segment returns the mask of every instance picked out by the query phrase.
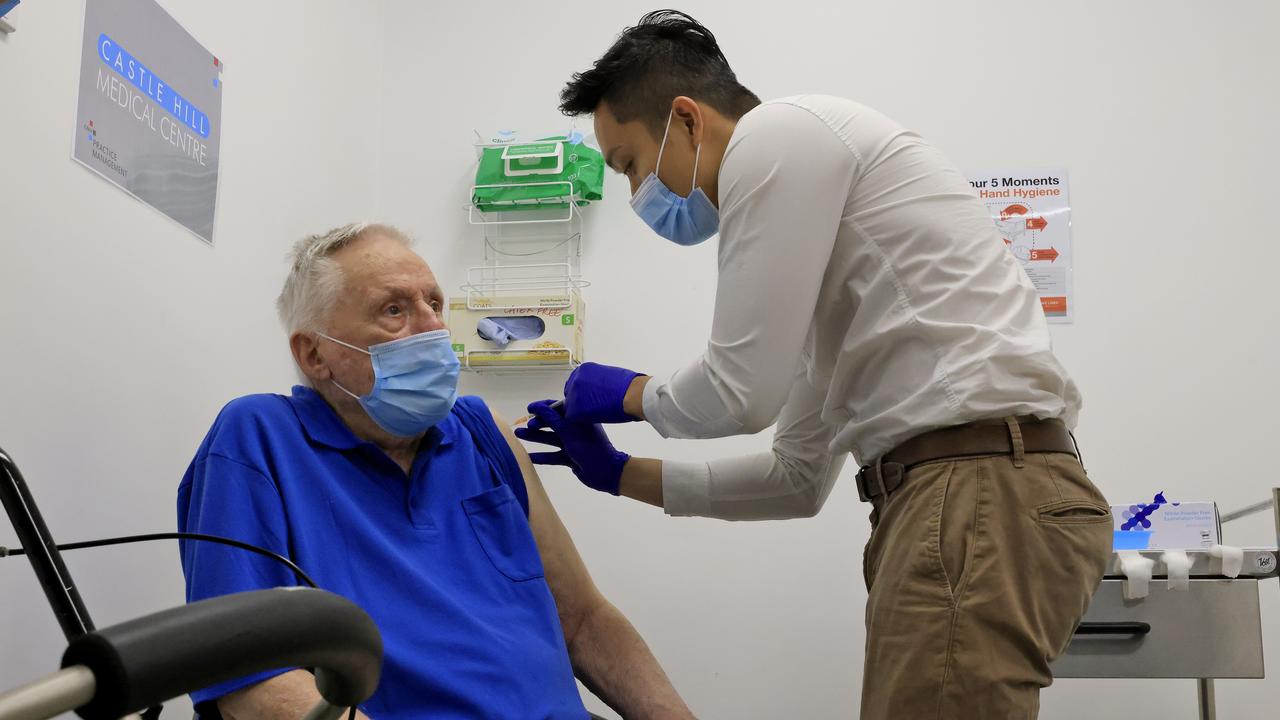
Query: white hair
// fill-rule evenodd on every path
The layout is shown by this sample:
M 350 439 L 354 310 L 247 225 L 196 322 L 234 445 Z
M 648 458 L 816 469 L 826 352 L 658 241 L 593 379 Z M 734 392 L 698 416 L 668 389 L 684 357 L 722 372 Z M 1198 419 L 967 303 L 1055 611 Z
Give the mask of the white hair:
M 298 332 L 326 332 L 330 313 L 343 287 L 343 280 L 340 267 L 332 258 L 333 254 L 361 238 L 371 234 L 381 235 L 400 242 L 408 248 L 413 241 L 400 230 L 385 224 L 358 222 L 337 227 L 322 234 L 308 236 L 295 243 L 290 253 L 291 268 L 277 301 L 279 315 L 289 337 Z

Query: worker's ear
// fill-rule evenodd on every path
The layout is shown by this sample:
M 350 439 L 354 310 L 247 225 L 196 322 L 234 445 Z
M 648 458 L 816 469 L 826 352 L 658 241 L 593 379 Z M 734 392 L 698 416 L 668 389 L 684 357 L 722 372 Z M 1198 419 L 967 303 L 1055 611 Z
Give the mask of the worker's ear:
M 691 142 L 691 146 L 701 145 L 705 128 L 704 117 L 701 106 L 692 98 L 685 96 L 677 96 L 672 103 L 672 114 L 670 135 L 673 139 L 682 134 L 688 137 Z
M 333 373 L 319 353 L 319 337 L 312 333 L 298 332 L 292 335 L 289 342 L 291 351 L 297 365 L 305 376 L 315 382 L 331 378 Z

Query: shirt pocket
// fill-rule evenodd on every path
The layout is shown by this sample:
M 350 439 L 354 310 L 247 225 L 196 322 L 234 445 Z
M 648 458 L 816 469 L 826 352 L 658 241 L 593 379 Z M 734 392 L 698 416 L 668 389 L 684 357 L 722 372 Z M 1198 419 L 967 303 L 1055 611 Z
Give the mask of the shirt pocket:
M 470 525 L 481 547 L 496 569 L 513 582 L 521 582 L 542 578 L 544 571 L 533 535 L 521 507 L 509 488 L 504 484 L 463 500 L 462 504 Z

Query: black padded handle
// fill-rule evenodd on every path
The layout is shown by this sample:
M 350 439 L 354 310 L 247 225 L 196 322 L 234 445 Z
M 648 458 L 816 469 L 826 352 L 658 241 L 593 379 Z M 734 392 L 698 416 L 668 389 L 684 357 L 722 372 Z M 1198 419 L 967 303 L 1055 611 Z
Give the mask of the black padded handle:
M 303 588 L 282 588 L 233 594 L 173 608 L 83 635 L 73 640 L 62 658 L 62 666 L 86 665 L 96 674 L 97 692 L 93 700 L 76 711 L 87 720 L 113 720 L 191 691 L 257 672 L 290 667 L 315 667 L 317 688 L 326 701 L 336 706 L 352 707 L 367 699 L 376 689 L 380 674 L 383 650 L 381 637 L 372 619 L 354 603 L 329 592 Z
M 1074 635 L 1089 635 L 1093 636 L 1108 635 L 1139 636 L 1149 634 L 1151 630 L 1150 624 L 1145 622 L 1127 621 L 1119 622 L 1081 622 L 1076 630 Z

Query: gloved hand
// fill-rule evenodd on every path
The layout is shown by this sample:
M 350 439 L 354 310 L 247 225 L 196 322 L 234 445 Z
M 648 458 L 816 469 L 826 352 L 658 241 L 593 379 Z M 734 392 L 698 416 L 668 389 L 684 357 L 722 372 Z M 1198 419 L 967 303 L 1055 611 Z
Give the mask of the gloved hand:
M 623 401 L 631 383 L 640 373 L 622 368 L 586 362 L 573 371 L 565 385 L 564 415 L 568 420 L 578 423 L 625 423 L 639 420 L 623 411 Z
M 530 453 L 531 461 L 541 465 L 559 465 L 569 467 L 582 483 L 593 489 L 618 495 L 622 470 L 631 456 L 615 449 L 599 424 L 575 423 L 563 417 L 560 411 L 552 407 L 553 401 L 545 400 L 529 404 L 528 411 L 533 417 L 526 427 L 515 428 L 515 435 L 522 440 L 558 447 L 559 451 Z

